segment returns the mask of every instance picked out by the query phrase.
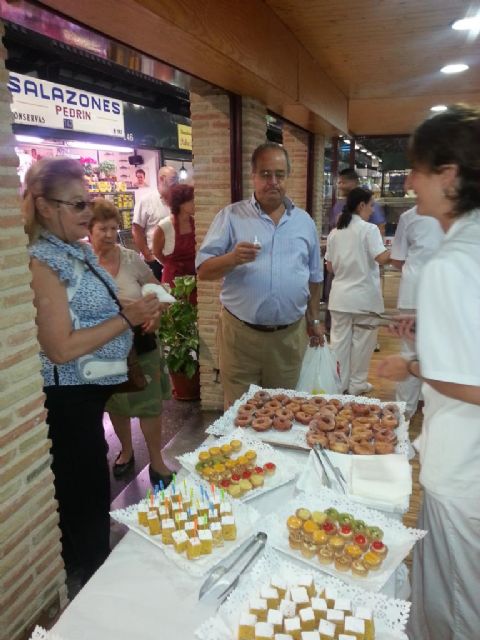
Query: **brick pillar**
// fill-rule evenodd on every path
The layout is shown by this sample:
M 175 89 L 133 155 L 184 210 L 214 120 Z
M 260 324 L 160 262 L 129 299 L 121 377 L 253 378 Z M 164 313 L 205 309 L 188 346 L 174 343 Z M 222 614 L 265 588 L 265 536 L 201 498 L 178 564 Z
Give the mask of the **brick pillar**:
M 292 169 L 289 181 L 287 194 L 294 202 L 299 207 L 305 209 L 306 205 L 307 177 L 308 137 L 308 133 L 305 131 L 286 122 L 283 129 L 283 144 L 289 154 Z
M 61 557 L 60 535 L 49 453 L 50 444 L 47 434 L 35 319 L 26 237 L 21 220 L 19 200 L 19 180 L 16 172 L 17 160 L 11 126 L 10 96 L 7 89 L 8 73 L 5 68 L 6 51 L 0 42 L 0 201 L 0 343 L 0 640 L 13 640 L 18 638 L 51 607 L 66 604 L 65 574 Z M 0 38 L 5 30 L 0 22 Z
M 255 148 L 266 141 L 267 126 L 266 117 L 267 113 L 264 105 L 255 99 L 244 97 L 242 99 L 242 171 L 243 197 L 247 198 L 251 195 L 253 188 L 251 178 L 251 156 Z
M 314 152 L 313 183 L 313 210 L 310 212 L 315 221 L 319 235 L 321 235 L 324 212 L 324 165 L 325 139 L 323 135 L 315 134 L 314 143 Z
M 199 247 L 214 217 L 231 199 L 230 160 L 230 119 L 228 95 L 202 81 L 193 79 L 190 93 L 192 129 L 193 161 L 195 181 L 195 208 L 197 249 Z M 214 409 L 223 409 L 223 389 L 217 375 L 218 363 L 216 343 L 217 320 L 220 307 L 219 296 L 221 282 L 198 281 L 198 316 L 200 339 L 200 373 L 202 408 L 207 410 Z

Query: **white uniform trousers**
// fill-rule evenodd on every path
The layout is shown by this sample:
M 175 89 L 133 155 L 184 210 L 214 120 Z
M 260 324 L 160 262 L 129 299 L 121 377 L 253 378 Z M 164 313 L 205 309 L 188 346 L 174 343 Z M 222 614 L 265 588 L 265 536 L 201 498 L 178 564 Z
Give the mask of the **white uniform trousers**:
M 397 383 L 396 388 L 396 400 L 406 402 L 406 417 L 408 419 L 416 412 L 421 393 L 422 381 L 414 376 L 408 376 L 408 378 L 401 382 Z M 412 348 L 412 344 L 403 339 L 401 349 L 401 354 L 405 359 L 410 360 L 416 356 L 415 352 Z
M 377 342 L 378 329 L 371 330 L 358 327 L 357 324 L 371 325 L 375 322 L 363 315 L 336 311 L 331 311 L 332 322 L 330 336 L 330 346 L 334 351 L 340 366 L 340 377 L 342 385 L 342 391 L 347 390 L 353 394 L 359 393 L 365 390 L 367 383 L 369 364 Z
M 471 498 L 450 498 L 434 496 L 425 489 L 423 504 L 418 523 L 419 528 L 428 530 L 428 535 L 414 546 L 412 585 L 412 608 L 407 629 L 410 640 L 473 640 L 480 637 L 480 608 L 478 600 L 480 581 L 480 523 L 479 500 Z

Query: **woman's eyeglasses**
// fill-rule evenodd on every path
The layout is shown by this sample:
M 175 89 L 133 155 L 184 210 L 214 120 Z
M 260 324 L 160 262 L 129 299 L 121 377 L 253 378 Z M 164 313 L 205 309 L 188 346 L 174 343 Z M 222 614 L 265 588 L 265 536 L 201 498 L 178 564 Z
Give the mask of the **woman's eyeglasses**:
M 70 206 L 77 212 L 81 212 L 91 205 L 90 201 L 86 201 L 82 200 L 74 202 L 58 199 L 52 198 L 48 198 L 50 201 L 65 205 Z

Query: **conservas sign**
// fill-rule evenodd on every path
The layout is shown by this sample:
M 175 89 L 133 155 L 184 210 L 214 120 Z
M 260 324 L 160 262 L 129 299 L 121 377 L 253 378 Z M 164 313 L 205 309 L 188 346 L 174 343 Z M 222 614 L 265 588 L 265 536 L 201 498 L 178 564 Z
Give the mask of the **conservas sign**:
M 122 102 L 114 99 L 24 75 L 10 73 L 8 86 L 12 97 L 11 109 L 13 113 L 15 123 L 57 129 L 84 132 L 124 138 L 124 127 L 123 106 Z

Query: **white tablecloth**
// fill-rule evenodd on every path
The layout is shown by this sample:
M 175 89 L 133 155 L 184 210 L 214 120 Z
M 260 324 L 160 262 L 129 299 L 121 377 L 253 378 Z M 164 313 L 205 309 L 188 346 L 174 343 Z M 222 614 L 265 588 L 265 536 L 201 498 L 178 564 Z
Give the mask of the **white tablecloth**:
M 198 593 L 204 578 L 195 578 L 183 573 L 149 542 L 133 532 L 129 532 L 114 549 L 108 559 L 67 608 L 52 631 L 58 634 L 65 640 L 153 640 L 193 640 L 195 630 L 203 620 L 214 612 L 213 604 L 198 603 Z M 262 514 L 274 512 L 277 504 L 284 504 L 294 496 L 295 487 L 293 481 L 250 502 Z M 409 581 L 405 565 L 401 565 L 382 590 L 387 596 L 405 599 L 409 596 Z M 306 454 L 301 452 L 281 452 L 305 462 Z M 213 437 L 206 442 L 214 441 Z

